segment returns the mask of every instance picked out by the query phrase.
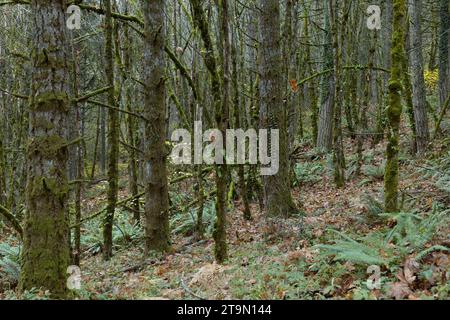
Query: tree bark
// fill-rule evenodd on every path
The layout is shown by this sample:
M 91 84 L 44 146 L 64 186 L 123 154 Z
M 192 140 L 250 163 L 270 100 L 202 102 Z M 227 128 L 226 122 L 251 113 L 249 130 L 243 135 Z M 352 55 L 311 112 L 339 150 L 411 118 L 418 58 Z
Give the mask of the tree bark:
M 410 64 L 412 73 L 413 103 L 413 107 L 415 122 L 417 150 L 417 153 L 421 154 L 425 152 L 428 146 L 429 138 L 429 132 L 427 110 L 426 91 L 424 77 L 424 64 L 422 50 L 422 35 L 421 24 L 422 0 L 409 0 L 410 26 Z
M 104 260 L 108 260 L 112 257 L 113 239 L 112 231 L 113 227 L 114 216 L 118 194 L 118 162 L 119 148 L 118 131 L 119 133 L 118 113 L 116 109 L 108 108 L 108 131 L 107 135 L 108 145 L 108 162 L 107 175 L 108 179 L 107 206 L 106 214 L 103 223 L 103 256 Z M 114 81 L 114 55 L 113 32 L 112 7 L 111 0 L 104 0 L 106 14 L 105 17 L 105 37 L 106 41 L 105 48 L 105 69 L 108 85 L 110 88 L 108 92 L 108 105 L 116 107 L 116 103 Z
M 320 150 L 328 152 L 331 151 L 333 143 L 333 118 L 335 99 L 335 80 L 333 75 L 325 75 L 322 77 L 321 90 L 321 106 L 319 116 L 319 121 L 317 142 L 317 146 Z M 332 69 L 334 64 L 333 57 L 332 37 L 330 19 L 331 19 L 327 4 L 324 21 L 324 27 L 325 33 L 324 40 L 323 55 L 322 54 L 324 70 Z
M 70 106 L 69 95 L 70 90 L 68 80 L 70 79 L 68 62 L 65 13 L 67 1 L 33 0 L 31 6 L 34 27 L 33 42 L 33 81 L 29 120 L 30 125 L 27 155 L 28 159 L 27 200 L 27 209 L 24 232 L 21 273 L 19 287 L 21 291 L 34 288 L 43 288 L 50 291 L 54 298 L 63 298 L 67 295 L 66 279 L 70 256 L 68 241 L 69 232 L 67 211 L 68 189 L 67 169 L 68 151 L 67 133 Z
M 278 0 L 261 0 L 260 5 L 260 105 L 260 128 L 269 130 L 278 129 L 280 134 L 279 149 L 279 170 L 277 174 L 263 177 L 265 197 L 265 208 L 268 216 L 277 217 L 286 217 L 295 211 L 295 206 L 293 202 L 290 190 L 287 125 L 286 112 L 284 107 L 282 94 L 283 90 L 281 69 L 282 71 L 280 29 L 280 6 Z
M 405 58 L 404 43 L 404 25 L 406 10 L 406 5 L 405 0 L 393 0 L 393 31 L 391 53 L 391 77 L 389 83 L 389 105 L 387 111 L 387 121 L 388 143 L 386 151 L 386 165 L 384 181 L 385 204 L 385 212 L 396 212 L 398 208 L 399 163 L 398 158 L 400 145 L 399 144 L 399 133 L 402 110 L 401 98 L 402 84 L 402 62 Z
M 450 29 L 450 17 L 449 0 L 440 0 L 440 8 L 439 10 L 440 14 L 439 47 L 439 90 L 440 110 L 444 105 L 447 97 L 449 93 L 450 81 L 449 49 Z
M 144 79 L 145 89 L 144 98 L 145 103 L 144 112 L 146 119 L 144 139 L 145 151 L 144 160 L 145 184 L 145 231 L 146 255 L 152 250 L 161 252 L 168 250 L 170 244 L 169 215 L 168 183 L 166 162 L 167 152 L 165 145 L 166 131 L 165 122 L 166 118 L 165 85 L 165 57 L 164 48 L 166 31 L 164 14 L 165 6 L 165 0 L 146 1 L 142 0 L 142 7 L 145 23 L 144 32 L 145 36 L 144 45 Z

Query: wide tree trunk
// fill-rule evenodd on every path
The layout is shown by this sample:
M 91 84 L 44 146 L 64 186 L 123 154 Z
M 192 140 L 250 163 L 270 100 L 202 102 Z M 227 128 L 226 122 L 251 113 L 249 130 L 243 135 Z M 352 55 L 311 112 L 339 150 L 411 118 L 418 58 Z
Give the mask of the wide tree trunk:
M 170 243 L 168 183 L 166 161 L 168 151 L 165 146 L 166 132 L 165 73 L 165 57 L 164 53 L 165 35 L 165 19 L 164 15 L 165 1 L 161 0 L 148 1 L 142 0 L 142 6 L 145 25 L 144 30 L 145 38 L 144 42 L 143 73 L 145 87 L 144 98 L 145 103 L 144 114 L 147 120 L 145 127 L 145 151 L 144 167 L 145 177 L 145 225 L 146 253 L 151 250 L 164 251 L 168 249 Z
M 70 258 L 68 236 L 69 232 L 67 211 L 68 187 L 67 169 L 68 149 L 67 133 L 70 103 L 68 94 L 70 90 L 68 80 L 70 79 L 67 53 L 68 45 L 66 38 L 66 1 L 34 0 L 31 3 L 31 12 L 33 19 L 33 50 L 32 59 L 33 65 L 32 92 L 29 119 L 29 135 L 27 155 L 28 159 L 27 205 L 22 258 L 22 264 L 19 287 L 22 291 L 33 288 L 43 288 L 50 291 L 54 297 L 65 297 L 67 272 Z
M 295 210 L 295 206 L 293 202 L 289 187 L 289 172 L 286 110 L 283 104 L 283 99 L 282 94 L 284 86 L 282 82 L 282 70 L 280 32 L 280 6 L 278 0 L 261 0 L 260 5 L 260 105 L 260 129 L 278 129 L 280 134 L 279 149 L 279 170 L 277 174 L 264 177 L 265 201 L 265 206 L 268 216 L 287 216 Z

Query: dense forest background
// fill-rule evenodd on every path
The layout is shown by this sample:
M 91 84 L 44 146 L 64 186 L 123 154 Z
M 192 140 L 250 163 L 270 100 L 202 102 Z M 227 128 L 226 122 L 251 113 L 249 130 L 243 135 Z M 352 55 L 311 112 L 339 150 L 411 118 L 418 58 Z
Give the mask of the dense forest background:
M 141 0 L 68 1 L 64 0 L 0 0 L 0 299 L 333 299 L 447 299 L 449 288 L 450 123 L 449 0 Z M 215 163 L 175 164 L 170 155 L 177 143 L 170 138 L 177 129 L 193 135 L 199 122 L 203 130 L 212 129 L 226 137 L 227 129 L 279 129 L 279 170 L 275 175 L 260 176 L 261 163 L 230 164 L 216 149 Z M 210 136 L 209 143 L 217 142 L 217 136 Z

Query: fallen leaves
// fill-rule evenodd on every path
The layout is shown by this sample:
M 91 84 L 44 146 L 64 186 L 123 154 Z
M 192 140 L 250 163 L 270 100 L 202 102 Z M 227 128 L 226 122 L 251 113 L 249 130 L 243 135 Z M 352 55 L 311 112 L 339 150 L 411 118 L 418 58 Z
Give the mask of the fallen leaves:
M 410 285 L 414 283 L 414 281 L 418 278 L 414 275 L 420 270 L 420 264 L 413 259 L 407 259 L 405 263 L 403 272 L 404 278 L 405 281 Z
M 198 270 L 194 275 L 191 280 L 189 284 L 191 286 L 203 286 L 208 287 L 214 282 L 218 280 L 223 272 L 228 268 L 215 263 L 205 265 Z
M 404 282 L 397 282 L 392 284 L 391 284 L 390 288 L 388 292 L 389 296 L 394 298 L 397 300 L 401 300 L 412 294 L 412 292 L 409 287 L 408 283 Z
M 389 295 L 397 300 L 400 300 L 410 296 L 413 297 L 413 293 L 412 288 L 414 287 L 414 283 L 417 279 L 416 273 L 420 270 L 420 264 L 413 258 L 408 258 L 405 262 L 403 268 L 399 270 L 396 276 L 399 281 L 392 284 L 391 285 L 388 292 Z

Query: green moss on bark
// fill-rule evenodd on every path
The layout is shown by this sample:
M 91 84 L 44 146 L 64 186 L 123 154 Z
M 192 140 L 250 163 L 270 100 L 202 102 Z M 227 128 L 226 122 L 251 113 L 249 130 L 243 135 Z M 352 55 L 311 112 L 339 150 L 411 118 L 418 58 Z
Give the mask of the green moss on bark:
M 402 81 L 403 63 L 405 58 L 404 43 L 404 34 L 403 30 L 404 22 L 404 15 L 406 11 L 406 7 L 405 0 L 394 0 L 394 6 L 393 33 L 391 54 L 392 60 L 391 78 L 389 82 L 389 105 L 387 109 L 388 131 L 388 143 L 386 151 L 386 165 L 384 181 L 385 203 L 385 212 L 394 212 L 398 211 L 398 199 L 399 169 L 398 157 L 399 151 L 399 130 L 402 112 L 401 91 L 403 90 L 401 82 Z
M 35 97 L 34 97 L 32 105 L 31 104 L 32 111 L 39 112 L 55 111 L 56 110 L 63 112 L 68 112 L 69 104 L 69 99 L 67 93 L 63 92 L 57 92 L 51 91 L 53 92 L 48 92 L 42 93 Z

